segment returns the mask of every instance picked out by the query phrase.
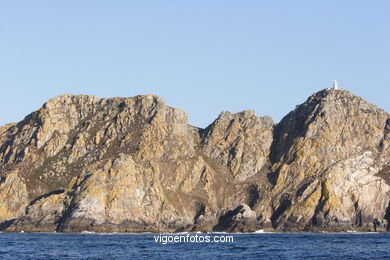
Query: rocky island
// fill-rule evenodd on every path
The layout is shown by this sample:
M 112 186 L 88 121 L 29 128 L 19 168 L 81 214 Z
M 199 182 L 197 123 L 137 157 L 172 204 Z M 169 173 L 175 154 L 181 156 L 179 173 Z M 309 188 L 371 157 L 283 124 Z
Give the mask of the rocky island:
M 235 114 L 224 112 L 204 130 L 187 124 L 187 114 L 182 110 L 167 106 L 161 98 L 153 95 L 142 95 L 131 98 L 105 98 L 83 95 L 63 95 L 50 100 L 40 109 L 25 117 L 23 121 L 0 127 L 0 230 L 10 232 L 79 232 L 84 231 L 107 232 L 164 232 L 203 231 L 252 232 L 259 229 L 289 232 L 298 231 L 388 231 L 390 218 L 390 114 L 345 90 L 325 89 L 313 95 L 286 116 L 276 125 L 270 117 L 259 117 L 252 111 L 245 111 Z

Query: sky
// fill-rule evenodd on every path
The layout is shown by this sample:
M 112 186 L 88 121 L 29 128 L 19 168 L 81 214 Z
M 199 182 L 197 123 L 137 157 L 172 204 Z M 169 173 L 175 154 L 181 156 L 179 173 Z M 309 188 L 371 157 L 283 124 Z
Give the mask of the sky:
M 0 8 L 0 125 L 21 120 L 49 99 L 61 94 L 89 94 L 101 97 L 130 97 L 141 94 L 156 94 L 163 98 L 168 105 L 181 108 L 189 113 L 189 123 L 199 127 L 205 127 L 214 121 L 221 111 L 237 112 L 248 109 L 255 110 L 258 116 L 269 115 L 277 122 L 297 105 L 305 101 L 311 94 L 331 86 L 334 79 L 338 80 L 340 88 L 346 89 L 390 112 L 390 1 L 386 0 L 328 0 L 266 1 L 194 0 L 182 1 L 160 0 L 124 1 L 73 0 L 61 1 L 1 0 Z

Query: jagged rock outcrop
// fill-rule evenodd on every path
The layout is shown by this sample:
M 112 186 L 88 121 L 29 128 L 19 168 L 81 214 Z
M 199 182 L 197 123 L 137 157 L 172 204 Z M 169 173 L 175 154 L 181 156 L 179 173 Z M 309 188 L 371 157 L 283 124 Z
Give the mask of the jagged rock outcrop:
M 273 138 L 273 120 L 269 117 L 257 117 L 254 111 L 247 110 L 240 113 L 234 114 L 227 112 L 221 113 L 217 120 L 204 131 L 204 136 L 203 140 L 204 148 L 203 150 L 208 156 L 217 160 L 222 164 L 227 166 L 234 177 L 239 180 L 244 180 L 258 173 L 264 168 L 268 166 L 270 148 Z
M 271 158 L 273 162 L 271 180 L 276 182 L 272 192 L 273 223 L 276 228 L 283 230 L 336 230 L 357 229 L 366 230 L 370 229 L 385 230 L 388 220 L 387 214 L 389 202 L 390 187 L 383 176 L 377 174 L 390 163 L 390 153 L 386 143 L 386 122 L 389 118 L 389 114 L 347 91 L 330 89 L 315 94 L 289 114 L 276 126 L 274 142 L 271 153 Z
M 0 127 L 0 229 L 7 231 L 54 231 L 75 232 L 85 230 L 107 232 L 112 231 L 127 232 L 150 231 L 213 231 L 250 232 L 261 228 L 285 231 L 318 230 L 387 230 L 389 218 L 390 184 L 390 117 L 388 113 L 344 90 L 324 90 L 315 94 L 289 114 L 276 126 L 269 117 L 257 117 L 252 110 L 234 114 L 225 111 L 205 130 L 188 125 L 185 111 L 167 106 L 161 98 L 151 95 L 122 98 L 99 99 L 93 96 L 62 95 L 49 101 L 39 110 L 29 115 L 21 122 Z

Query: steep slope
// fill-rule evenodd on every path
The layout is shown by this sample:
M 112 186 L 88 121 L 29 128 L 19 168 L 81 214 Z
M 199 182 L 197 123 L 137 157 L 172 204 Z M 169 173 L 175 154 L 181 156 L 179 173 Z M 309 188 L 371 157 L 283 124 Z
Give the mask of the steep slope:
M 216 159 L 222 164 L 227 166 L 235 178 L 240 180 L 244 180 L 252 176 L 261 171 L 264 167 L 268 166 L 270 148 L 272 141 L 274 121 L 269 117 L 257 117 L 254 111 L 244 111 L 240 113 L 234 114 L 226 112 L 221 113 L 217 120 L 207 128 L 204 132 L 203 144 L 205 153 L 210 157 Z
M 389 217 L 387 213 L 389 202 L 389 194 L 390 188 L 387 175 L 379 173 L 388 166 L 390 159 L 390 153 L 387 134 L 389 114 L 364 100 L 344 90 L 327 89 L 315 94 L 289 114 L 278 124 L 275 130 L 275 138 L 271 150 L 271 159 L 273 163 L 270 179 L 275 185 L 272 191 L 272 203 L 273 213 L 272 220 L 275 228 L 283 230 L 344 230 L 348 229 L 375 230 L 383 230 L 386 226 Z

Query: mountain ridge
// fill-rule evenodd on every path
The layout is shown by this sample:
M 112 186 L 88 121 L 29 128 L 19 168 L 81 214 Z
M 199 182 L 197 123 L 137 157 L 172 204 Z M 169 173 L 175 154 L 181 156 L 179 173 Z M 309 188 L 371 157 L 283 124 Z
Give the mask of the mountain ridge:
M 373 230 L 384 231 L 388 229 L 390 194 L 388 167 L 390 159 L 389 145 L 390 117 L 387 112 L 344 90 L 325 89 L 314 94 L 276 124 L 268 116 L 258 117 L 254 111 L 247 110 L 237 113 L 223 112 L 205 129 L 189 126 L 187 112 L 167 106 L 164 100 L 155 95 L 139 95 L 132 98 L 99 98 L 95 96 L 65 94 L 49 100 L 38 110 L 30 114 L 23 121 L 0 127 L 0 229 L 6 231 L 57 231 L 70 232 L 86 230 L 108 232 L 173 231 L 229 231 L 250 232 L 261 228 L 282 231 L 309 231 Z

